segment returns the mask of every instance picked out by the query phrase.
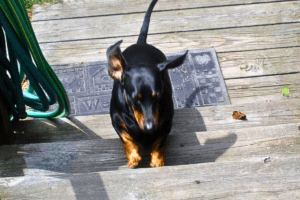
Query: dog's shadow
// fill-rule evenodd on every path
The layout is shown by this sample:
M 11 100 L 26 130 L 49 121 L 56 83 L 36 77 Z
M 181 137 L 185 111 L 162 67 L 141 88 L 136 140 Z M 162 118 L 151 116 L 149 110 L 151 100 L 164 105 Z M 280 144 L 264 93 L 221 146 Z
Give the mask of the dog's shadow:
M 236 142 L 237 138 L 237 134 L 224 131 L 216 132 L 213 133 L 208 131 L 206 127 L 205 122 L 200 112 L 202 108 L 193 108 L 192 106 L 195 99 L 200 90 L 198 87 L 187 99 L 185 109 L 179 109 L 175 110 L 175 114 L 173 122 L 172 130 L 167 140 L 166 147 L 166 162 L 167 166 L 191 164 L 214 162 L 221 156 Z M 149 153 L 149 149 L 142 148 L 141 153 L 143 156 L 143 161 L 140 167 L 149 167 L 150 157 Z
M 30 123 L 23 121 L 19 122 L 16 127 L 20 128 L 15 135 L 16 139 L 20 145 L 13 147 L 5 147 L 1 148 L 0 158 L 10 161 L 10 158 L 17 158 L 18 165 L 14 162 L 0 162 L 0 176 L 23 176 L 23 168 L 40 169 L 63 173 L 84 173 L 117 170 L 121 168 L 127 168 L 127 160 L 121 142 L 119 138 L 103 139 L 97 134 L 74 117 L 70 117 L 68 122 L 59 119 L 53 120 L 35 120 Z M 167 139 L 166 146 L 166 164 L 170 166 L 174 165 L 193 164 L 210 162 L 214 162 L 228 150 L 237 141 L 237 134 L 226 131 L 211 132 L 206 128 L 205 120 L 209 120 L 210 116 L 206 116 L 204 120 L 201 114 L 201 108 L 184 108 L 186 109 L 177 109 L 174 116 L 172 130 Z M 141 148 L 141 153 L 143 157 L 143 161 L 140 167 L 149 167 L 150 159 L 150 155 L 149 150 Z M 197 89 L 188 97 L 186 107 L 191 107 L 200 89 Z M 26 131 L 27 126 L 36 127 L 36 131 Z M 114 132 L 110 124 L 107 132 Z M 35 145 L 31 143 L 46 143 L 42 145 Z M 18 151 L 23 152 L 27 154 L 17 154 Z M 52 133 L 50 136 L 48 132 Z M 8 154 L 3 152 L 10 152 Z
M 68 123 L 60 119 L 52 120 L 36 120 L 26 125 L 26 121 L 20 122 L 15 126 L 21 129 L 16 131 L 15 136 L 18 145 L 12 145 L 0 146 L 0 177 L 9 177 L 24 176 L 29 173 L 47 174 L 60 173 L 62 179 L 69 179 L 77 199 L 86 199 L 101 195 L 104 199 L 108 199 L 102 178 L 99 174 L 90 172 L 112 171 L 127 168 L 127 162 L 120 138 L 103 139 L 92 130 L 87 127 L 75 118 L 69 118 Z M 228 150 L 237 141 L 237 135 L 233 133 L 220 132 L 212 134 L 208 131 L 204 120 L 198 108 L 188 108 L 186 109 L 176 110 L 174 118 L 172 130 L 167 140 L 166 147 L 166 165 L 169 166 L 214 162 Z M 149 167 L 150 157 L 148 152 L 141 152 L 143 156 L 143 162 L 140 167 L 142 168 Z M 30 132 L 26 131 L 26 126 L 32 126 L 36 127 L 36 131 Z M 87 191 L 81 186 L 89 180 L 90 184 Z M 108 130 L 113 131 L 111 126 Z M 49 134 L 52 128 L 52 135 Z
M 221 156 L 235 143 L 237 139 L 237 135 L 234 133 L 221 132 L 223 133 L 215 132 L 214 134 L 210 134 L 213 132 L 207 132 L 205 124 L 203 119 L 198 109 L 194 108 L 190 108 L 188 109 L 177 110 L 174 118 L 172 130 L 167 140 L 166 145 L 166 165 L 169 166 L 179 165 L 194 164 L 214 162 Z M 141 153 L 143 156 L 143 161 L 140 167 L 145 168 L 149 167 L 150 157 L 149 153 L 149 149 L 142 148 Z

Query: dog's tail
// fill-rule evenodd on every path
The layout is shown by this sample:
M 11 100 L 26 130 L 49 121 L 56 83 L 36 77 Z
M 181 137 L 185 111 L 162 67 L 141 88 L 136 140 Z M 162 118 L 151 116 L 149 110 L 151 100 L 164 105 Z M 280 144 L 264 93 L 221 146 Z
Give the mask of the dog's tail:
M 138 39 L 137 44 L 146 44 L 147 37 L 149 24 L 150 23 L 150 19 L 152 11 L 154 7 L 158 0 L 152 0 L 152 1 L 145 15 L 144 21 L 142 26 L 141 29 L 140 34 Z

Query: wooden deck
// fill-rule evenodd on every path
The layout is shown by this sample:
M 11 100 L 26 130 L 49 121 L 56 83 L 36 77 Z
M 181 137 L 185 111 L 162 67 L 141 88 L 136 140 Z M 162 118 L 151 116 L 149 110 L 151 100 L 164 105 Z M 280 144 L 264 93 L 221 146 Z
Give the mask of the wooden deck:
M 188 49 L 201 49 L 213 47 L 216 51 L 232 105 L 176 110 L 174 125 L 167 144 L 167 166 L 160 168 L 149 168 L 146 160 L 142 167 L 137 169 L 128 169 L 120 140 L 111 125 L 109 115 L 71 117 L 67 119 L 45 120 L 27 120 L 14 124 L 16 145 L 0 146 L 0 199 L 62 199 L 66 200 L 117 199 L 125 200 L 184 199 L 300 199 L 300 32 L 300 1 L 260 0 L 159 0 L 153 12 L 149 31 L 148 43 L 155 45 L 166 54 L 179 52 Z M 48 61 L 53 67 L 78 63 L 106 60 L 105 51 L 112 44 L 123 38 L 122 49 L 136 42 L 145 12 L 151 0 L 65 0 L 60 3 L 35 6 L 33 14 L 32 23 L 42 49 Z M 235 109 L 247 114 L 247 120 L 243 121 L 232 119 L 232 113 Z M 280 92 L 283 87 L 290 88 L 290 94 L 287 98 Z

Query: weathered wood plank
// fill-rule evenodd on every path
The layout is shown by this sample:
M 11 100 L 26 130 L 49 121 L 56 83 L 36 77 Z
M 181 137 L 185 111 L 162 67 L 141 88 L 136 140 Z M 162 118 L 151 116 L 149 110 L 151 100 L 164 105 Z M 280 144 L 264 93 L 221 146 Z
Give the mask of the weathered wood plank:
M 258 4 L 230 7 L 219 7 L 200 9 L 178 10 L 163 12 L 159 12 L 153 13 L 149 30 L 150 34 L 158 34 L 170 32 L 198 30 L 217 29 L 222 28 L 246 26 L 253 26 L 269 24 L 298 22 L 300 14 L 300 2 L 296 1 L 290 2 L 280 2 L 269 4 Z M 87 39 L 125 36 L 138 35 L 140 30 L 144 15 L 144 14 L 117 15 L 87 18 L 70 19 L 55 21 L 43 21 L 32 23 L 39 42 L 52 42 Z
M 294 24 L 286 24 L 270 26 L 253 27 L 233 29 L 215 30 L 201 31 L 178 33 L 174 33 L 159 35 L 149 35 L 148 40 L 149 44 L 152 44 L 167 54 L 182 51 L 185 49 L 201 49 L 214 47 L 217 52 L 221 66 L 226 62 L 224 67 L 233 66 L 239 67 L 253 63 L 258 63 L 262 58 L 267 65 L 268 62 L 264 56 L 271 57 L 278 54 L 278 57 L 291 55 L 292 59 L 297 59 L 298 48 L 295 49 L 291 48 L 290 49 L 274 50 L 274 55 L 270 55 L 273 51 L 262 51 L 236 54 L 230 51 L 240 51 L 272 48 L 300 46 L 300 41 L 298 36 L 300 35 L 300 23 Z M 124 49 L 133 44 L 136 43 L 137 37 L 127 37 L 125 38 L 111 38 L 104 39 L 76 41 L 72 42 L 46 43 L 40 44 L 45 57 L 52 66 L 57 65 L 62 65 L 75 63 L 99 61 L 100 60 L 106 60 L 106 49 L 117 41 L 124 39 L 120 49 Z M 291 59 L 282 59 L 282 66 Z M 222 56 L 221 52 L 230 52 Z M 290 67 L 285 70 L 291 72 Z M 224 75 L 230 74 L 225 71 Z
M 206 107 L 194 109 L 186 109 L 176 110 L 171 135 L 189 132 L 224 130 L 252 127 L 267 126 L 279 124 L 283 124 L 300 122 L 300 108 L 299 100 L 289 100 L 287 101 L 263 102 L 238 105 L 221 106 L 211 107 Z M 118 137 L 111 124 L 110 115 L 96 115 L 94 116 L 79 116 L 68 119 L 44 120 L 31 120 L 21 121 L 15 124 L 14 125 L 16 133 L 14 136 L 17 143 L 33 143 L 59 141 L 81 140 L 102 138 L 105 139 L 114 139 Z M 232 116 L 232 112 L 236 110 L 241 111 L 247 115 L 248 121 L 233 120 Z
M 167 167 L 151 169 L 145 169 L 127 170 L 81 174 L 75 174 L 52 176 L 31 175 L 17 178 L 4 178 L 0 180 L 0 190 L 3 198 L 11 199 L 35 199 L 39 198 L 48 199 L 76 199 L 80 196 L 86 199 L 122 199 L 126 200 L 151 199 L 252 199 L 300 199 L 300 159 L 299 155 L 291 156 L 280 155 L 272 160 L 269 164 L 263 162 L 262 158 L 250 159 L 234 162 L 228 162 L 210 163 Z
M 300 54 L 300 47 L 295 47 L 293 48 L 285 48 L 262 50 L 258 50 L 239 52 L 218 53 L 219 62 L 222 72 L 224 79 L 241 78 L 261 76 L 293 73 L 300 72 L 300 67 L 299 65 L 300 59 L 298 55 Z M 284 85 L 285 83 L 281 84 Z
M 285 125 L 280 125 L 260 127 L 254 127 L 242 129 L 220 130 L 216 131 L 200 132 L 179 133 L 169 136 L 166 147 L 167 154 L 166 161 L 168 166 L 215 162 L 244 162 L 261 159 L 262 163 L 264 159 L 270 157 L 271 162 L 279 156 L 299 156 L 300 146 L 300 131 L 298 130 L 299 124 L 287 124 Z M 0 147 L 0 177 L 11 177 L 27 175 L 51 175 L 75 173 L 82 173 L 117 170 L 127 168 L 127 163 L 122 144 L 119 138 L 113 139 L 98 139 L 79 141 L 73 141 L 46 143 L 5 146 Z M 142 166 L 149 167 L 149 156 L 147 157 L 148 152 L 143 149 L 142 153 L 146 158 Z
M 218 58 L 224 79 L 239 78 L 243 78 L 257 76 L 261 76 L 282 74 L 286 74 L 291 73 L 300 72 L 300 65 L 299 67 L 300 60 L 299 56 L 300 52 L 300 47 L 294 47 L 292 48 L 285 48 L 262 50 L 258 50 L 239 52 L 218 53 Z M 281 84 L 285 85 L 286 83 Z
M 300 100 L 300 73 L 295 74 L 280 75 L 268 76 L 264 76 L 252 78 L 248 78 L 236 79 L 225 80 L 225 85 L 226 83 L 228 93 L 232 104 L 239 104 L 257 102 L 260 100 L 267 101 L 272 101 L 290 99 L 294 98 Z M 288 87 L 290 91 L 289 97 L 284 97 L 281 91 L 283 87 Z
M 123 1 L 119 0 L 83 0 L 71 1 L 65 0 L 56 4 L 50 3 L 45 3 L 41 5 L 35 5 L 33 9 L 33 21 L 61 19 L 66 18 L 87 17 L 103 15 L 111 15 L 131 13 L 141 12 L 144 13 L 147 9 L 151 1 L 147 0 L 141 0 L 137 1 L 133 0 L 127 0 Z M 160 0 L 154 8 L 154 12 L 158 11 L 162 11 L 178 9 L 198 8 L 220 6 L 237 5 L 252 4 L 274 2 L 284 2 L 281 0 L 217 0 L 213 1 L 205 0 L 201 1 L 187 0 L 173 0 L 172 2 L 168 0 Z
M 282 119 L 281 123 L 289 123 L 289 120 L 300 120 L 293 115 L 300 115 L 299 105 L 300 93 L 300 85 L 299 74 L 288 74 L 286 75 L 281 75 L 239 79 L 231 79 L 225 81 L 232 105 L 223 107 L 206 107 L 202 108 L 177 110 L 175 115 L 174 126 L 172 133 L 176 133 L 184 131 L 200 131 L 207 130 L 226 129 L 241 125 L 241 127 L 256 126 L 260 125 L 259 121 L 264 125 L 269 125 L 276 124 Z M 117 136 L 111 125 L 111 121 L 109 115 L 97 115 L 99 116 L 72 117 L 68 119 L 46 120 L 39 120 L 21 121 L 15 124 L 17 134 L 14 135 L 16 142 L 28 143 L 29 142 L 41 142 L 79 140 L 105 138 L 114 138 Z M 243 110 L 246 115 L 253 114 L 252 119 L 246 122 L 239 122 L 231 119 L 232 110 Z M 281 92 L 283 87 L 288 87 L 290 91 L 289 97 L 285 97 Z M 273 115 L 280 107 L 283 116 Z M 267 106 L 260 109 L 262 110 L 254 109 L 261 104 Z M 295 109 L 295 114 L 287 111 Z M 218 109 L 217 113 L 213 112 Z M 260 116 L 262 112 L 264 116 Z
M 217 50 L 220 63 L 234 105 L 194 109 L 176 110 L 173 129 L 167 144 L 167 167 L 154 169 L 144 168 L 133 170 L 127 170 L 125 156 L 119 139 L 111 126 L 109 115 L 76 117 L 68 119 L 22 121 L 14 125 L 18 127 L 14 135 L 17 142 L 35 142 L 40 144 L 23 144 L 0 147 L 0 176 L 21 176 L 0 179 L 0 199 L 131 199 L 300 199 L 300 114 L 299 97 L 294 93 L 298 92 L 299 81 L 297 77 L 299 58 L 299 2 L 261 4 L 265 11 L 254 4 L 260 0 L 253 0 L 254 5 L 221 7 L 221 5 L 251 1 L 227 1 L 201 2 L 185 1 L 184 6 L 199 5 L 197 9 L 189 9 L 200 13 L 185 14 L 189 11 L 173 2 L 184 2 L 181 0 L 174 0 L 168 9 L 180 9 L 176 11 L 154 12 L 153 16 L 168 13 L 167 23 L 171 24 L 174 17 L 174 25 L 167 26 L 154 17 L 154 27 L 151 31 L 177 31 L 184 32 L 151 35 L 148 41 L 167 53 L 172 53 L 186 49 L 200 49 L 214 46 Z M 61 42 L 50 44 L 41 44 L 54 63 L 63 64 L 104 60 L 106 48 L 120 38 L 90 39 L 104 36 L 84 33 L 98 28 L 82 31 L 82 34 L 90 36 L 86 41 Z M 131 31 L 125 33 L 136 35 L 148 3 L 130 1 L 127 12 L 143 12 L 139 14 L 123 15 L 122 21 L 131 20 L 138 16 L 139 20 Z M 244 121 L 232 120 L 232 110 L 239 110 L 247 115 L 248 120 Z M 222 22 L 226 24 L 216 24 L 216 28 L 228 27 L 220 30 L 209 30 L 186 32 L 189 27 L 215 29 L 214 25 L 209 24 Z M 280 92 L 283 86 L 290 87 L 291 99 L 284 101 L 276 101 L 286 99 Z M 65 2 L 74 2 L 86 9 L 84 3 L 93 1 L 97 4 L 103 0 L 65 0 Z M 246 20 L 243 16 L 231 16 L 240 13 L 242 7 L 251 9 L 244 14 L 257 13 Z M 211 19 L 208 25 L 195 24 L 199 16 Z M 136 37 L 126 37 L 122 49 L 136 41 Z M 111 0 L 102 7 L 107 10 L 99 15 L 105 15 L 111 11 L 105 7 L 118 1 Z M 73 9 L 73 16 L 85 16 L 81 9 Z M 184 14 L 183 21 L 176 24 L 177 14 Z M 190 25 L 181 25 L 191 20 L 186 17 L 195 17 Z M 161 0 L 157 5 L 170 5 L 167 1 Z M 87 14 L 98 16 L 96 8 Z M 61 17 L 54 11 L 47 16 Z M 260 25 L 266 23 L 289 23 L 274 25 Z M 277 9 L 270 5 L 288 5 Z M 251 103 L 257 98 L 261 98 L 259 103 Z M 248 24 L 254 23 L 254 27 L 243 27 Z M 221 17 L 226 18 L 218 22 L 213 21 Z M 52 22 L 48 22 L 48 29 L 52 29 Z M 99 16 L 92 19 L 97 20 L 105 18 Z M 215 8 L 198 9 L 203 6 Z M 232 25 L 240 27 L 236 28 L 227 28 Z M 113 31 L 114 27 L 109 27 L 108 31 Z M 88 24 L 82 28 L 90 28 Z M 43 144 L 39 142 L 54 142 Z M 259 10 L 252 10 L 256 6 Z M 55 20 L 65 22 L 69 20 Z M 266 76 L 261 78 L 252 76 Z M 204 12 L 211 11 L 208 15 Z

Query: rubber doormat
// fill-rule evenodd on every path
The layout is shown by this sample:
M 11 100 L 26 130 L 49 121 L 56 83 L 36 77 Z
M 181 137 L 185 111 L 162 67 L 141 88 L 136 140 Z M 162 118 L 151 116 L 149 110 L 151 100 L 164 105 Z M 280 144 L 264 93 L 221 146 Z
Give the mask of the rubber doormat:
M 230 103 L 227 91 L 214 49 L 206 49 L 204 50 L 193 50 L 189 52 L 182 66 L 178 68 L 169 71 L 173 89 L 173 99 L 175 109 L 184 108 L 223 105 L 230 104 Z M 85 63 L 68 66 L 56 66 L 54 71 L 66 89 L 71 105 L 71 115 L 86 115 L 105 114 L 109 113 L 109 109 L 112 89 L 113 85 L 113 81 L 108 74 L 107 67 L 107 62 L 100 62 Z M 171 54 L 166 57 L 170 59 L 178 54 Z M 53 105 L 51 110 L 58 106 L 57 105 Z

